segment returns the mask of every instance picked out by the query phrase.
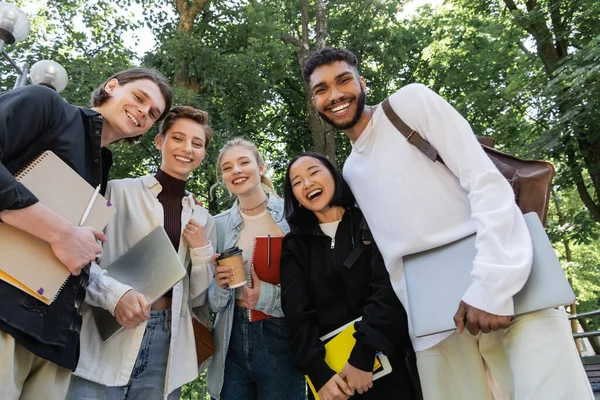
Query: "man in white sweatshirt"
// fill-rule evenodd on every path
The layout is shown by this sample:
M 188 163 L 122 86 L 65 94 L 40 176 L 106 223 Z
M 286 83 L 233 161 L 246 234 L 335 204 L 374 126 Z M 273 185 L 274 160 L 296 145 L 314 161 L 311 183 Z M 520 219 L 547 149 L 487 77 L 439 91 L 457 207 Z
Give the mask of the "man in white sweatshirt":
M 481 149 L 467 121 L 449 103 L 421 84 L 407 85 L 389 97 L 391 106 L 398 115 L 437 149 L 445 164 L 433 162 L 403 137 L 386 117 L 381 107 L 365 105 L 365 80 L 358 74 L 356 57 L 348 50 L 325 48 L 312 55 L 304 66 L 304 78 L 312 93 L 314 104 L 321 117 L 336 128 L 343 130 L 352 143 L 353 149 L 344 166 L 344 174 L 365 216 L 386 263 L 395 292 L 409 313 L 402 260 L 403 256 L 439 246 L 477 232 L 477 252 L 472 271 L 473 282 L 457 305 L 456 332 L 418 338 L 411 332 L 425 400 L 469 399 L 480 400 L 505 397 L 513 399 L 593 399 L 593 394 L 574 345 L 565 313 L 553 308 L 513 318 L 513 297 L 526 282 L 531 267 L 532 247 L 528 231 L 510 186 Z M 501 388 L 492 389 L 489 382 L 497 382 Z

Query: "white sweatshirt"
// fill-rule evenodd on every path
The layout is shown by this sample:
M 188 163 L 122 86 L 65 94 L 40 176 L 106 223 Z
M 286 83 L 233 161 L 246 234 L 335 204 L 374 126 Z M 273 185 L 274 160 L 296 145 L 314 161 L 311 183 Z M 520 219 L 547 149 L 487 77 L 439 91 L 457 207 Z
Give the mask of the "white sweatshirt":
M 482 150 L 466 120 L 447 102 L 423 85 L 412 84 L 404 87 L 390 97 L 392 108 L 411 128 L 421 133 L 438 151 L 445 163 L 433 162 L 414 146 L 388 121 L 380 105 L 363 132 L 353 145 L 353 149 L 344 166 L 344 174 L 367 220 L 387 266 L 395 292 L 409 313 L 402 260 L 403 256 L 440 246 L 477 232 L 476 247 L 477 253 L 471 274 L 473 281 L 462 299 L 470 305 L 497 315 L 513 315 L 514 311 L 512 296 L 520 290 L 526 281 L 531 267 L 532 249 L 529 233 L 510 186 Z M 411 330 L 411 336 L 416 352 L 435 346 L 452 333 L 444 333 L 416 339 Z

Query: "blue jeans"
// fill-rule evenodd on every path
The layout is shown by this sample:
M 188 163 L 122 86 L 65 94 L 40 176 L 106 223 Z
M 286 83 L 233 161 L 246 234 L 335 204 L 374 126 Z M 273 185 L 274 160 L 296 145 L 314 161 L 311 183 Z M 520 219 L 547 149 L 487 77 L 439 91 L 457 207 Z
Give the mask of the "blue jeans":
M 147 323 L 141 346 L 128 383 L 124 386 L 107 386 L 72 375 L 66 400 L 162 400 L 164 389 L 171 334 L 171 309 L 167 310 L 154 310 L 150 312 L 151 316 Z M 180 388 L 168 395 L 168 400 L 177 400 L 180 396 Z
M 230 342 L 225 364 L 224 374 L 225 378 L 220 397 L 221 400 L 304 400 L 306 396 L 306 385 L 303 375 L 294 367 L 292 355 L 289 344 L 287 326 L 282 318 L 273 318 L 250 323 L 245 309 L 236 306 L 234 313 L 234 318 Z

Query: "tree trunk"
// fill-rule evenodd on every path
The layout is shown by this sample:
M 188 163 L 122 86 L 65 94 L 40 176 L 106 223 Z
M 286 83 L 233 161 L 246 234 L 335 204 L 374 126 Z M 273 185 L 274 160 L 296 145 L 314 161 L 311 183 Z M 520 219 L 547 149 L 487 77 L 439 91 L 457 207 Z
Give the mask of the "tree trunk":
M 315 37 L 313 47 L 310 43 L 309 8 L 308 0 L 301 0 L 300 6 L 301 18 L 301 29 L 299 37 L 288 35 L 283 35 L 282 40 L 286 43 L 294 45 L 300 68 L 302 72 L 307 59 L 311 56 L 311 47 L 313 52 L 321 49 L 325 47 L 328 28 L 327 27 L 327 18 L 325 6 L 322 0 L 314 0 L 315 14 Z M 312 140 L 312 144 L 313 150 L 322 154 L 331 160 L 335 160 L 335 129 L 320 118 L 316 110 L 312 101 L 312 94 L 309 87 L 305 84 L 305 97 L 308 113 L 308 126 Z
M 190 4 L 189 0 L 174 0 L 176 9 L 179 14 L 179 20 L 177 29 L 178 33 L 183 34 L 184 37 L 188 37 L 192 32 L 194 26 L 194 22 L 197 16 L 208 3 L 209 0 L 195 0 Z M 200 93 L 201 88 L 201 84 L 197 77 L 190 77 L 189 71 L 190 59 L 186 56 L 181 62 L 175 73 L 173 84 L 174 86 L 185 87 L 196 93 Z

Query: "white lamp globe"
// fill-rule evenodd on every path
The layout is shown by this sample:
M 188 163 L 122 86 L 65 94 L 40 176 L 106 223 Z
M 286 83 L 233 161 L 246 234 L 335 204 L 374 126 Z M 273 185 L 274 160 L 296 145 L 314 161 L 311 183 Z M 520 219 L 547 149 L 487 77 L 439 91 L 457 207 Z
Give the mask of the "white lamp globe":
M 5 43 L 10 44 L 24 40 L 27 36 L 30 30 L 30 22 L 25 13 L 19 8 L 13 4 L 5 2 L 0 2 L 0 40 L 3 40 Z
M 35 84 L 47 86 L 55 90 L 59 93 L 66 88 L 68 81 L 68 76 L 66 71 L 59 63 L 49 60 L 42 60 L 37 62 L 31 67 L 30 74 L 30 79 L 33 84 Z

